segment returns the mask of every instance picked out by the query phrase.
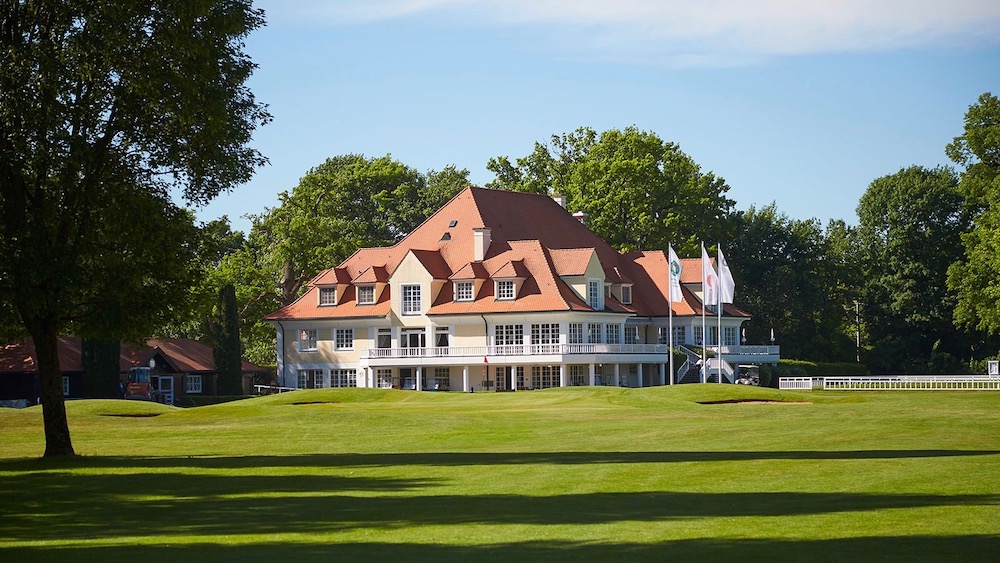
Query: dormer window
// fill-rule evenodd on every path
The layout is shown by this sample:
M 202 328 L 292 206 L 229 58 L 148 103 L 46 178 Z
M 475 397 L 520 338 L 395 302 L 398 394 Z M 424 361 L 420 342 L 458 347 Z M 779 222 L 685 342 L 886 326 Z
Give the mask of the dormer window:
M 336 305 L 336 287 L 321 287 L 319 290 L 319 306 L 331 306 Z
M 455 282 L 455 301 L 473 301 L 474 297 L 474 284 L 470 281 Z
M 588 281 L 587 301 L 589 306 L 593 309 L 598 311 L 603 310 L 602 282 L 598 279 L 593 279 Z
M 374 285 L 362 285 L 357 287 L 357 301 L 359 305 L 370 305 L 375 303 L 375 289 Z
M 500 280 L 496 282 L 496 300 L 515 300 L 515 282 L 512 280 Z
M 623 284 L 621 289 L 622 301 L 623 304 L 632 304 L 632 286 Z

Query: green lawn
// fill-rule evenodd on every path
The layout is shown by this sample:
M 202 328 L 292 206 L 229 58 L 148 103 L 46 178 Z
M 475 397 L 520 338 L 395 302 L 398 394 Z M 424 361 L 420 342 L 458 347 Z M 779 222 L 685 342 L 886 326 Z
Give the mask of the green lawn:
M 243 560 L 486 561 L 579 560 L 959 561 L 1000 559 L 1000 392 L 793 392 L 725 385 L 690 385 L 644 389 L 578 388 L 498 394 L 425 393 L 371 390 L 311 390 L 192 409 L 119 401 L 78 401 L 67 404 L 78 459 L 52 462 L 35 459 L 43 449 L 40 409 L 0 409 L 0 561 L 49 560 L 72 561 Z M 784 401 L 788 404 L 700 404 L 737 398 Z

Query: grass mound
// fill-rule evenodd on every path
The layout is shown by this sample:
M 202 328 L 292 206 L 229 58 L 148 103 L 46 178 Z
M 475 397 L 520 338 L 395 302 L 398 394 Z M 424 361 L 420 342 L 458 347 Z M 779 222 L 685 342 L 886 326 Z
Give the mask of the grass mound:
M 123 417 L 152 417 L 180 410 L 176 407 L 149 401 L 110 399 L 85 399 L 66 402 L 67 414 L 71 416 L 100 416 Z

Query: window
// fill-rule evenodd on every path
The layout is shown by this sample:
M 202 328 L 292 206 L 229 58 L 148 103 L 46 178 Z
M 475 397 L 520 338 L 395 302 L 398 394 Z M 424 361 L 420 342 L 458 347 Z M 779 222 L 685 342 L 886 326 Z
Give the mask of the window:
M 515 283 L 511 280 L 496 281 L 496 300 L 513 300 L 515 297 Z
M 583 386 L 587 384 L 587 374 L 586 370 L 587 366 L 583 365 L 569 365 L 569 384 L 572 386 Z
M 433 390 L 447 391 L 450 387 L 450 370 L 446 367 L 435 368 L 434 377 L 434 381 L 432 387 Z
M 299 351 L 316 351 L 318 348 L 317 329 L 308 329 L 300 331 L 299 337 Z
M 202 393 L 203 391 L 203 380 L 202 375 L 187 375 L 185 378 L 185 393 L 193 394 Z
M 626 325 L 625 328 L 625 344 L 640 344 L 639 335 L 639 327 L 636 325 Z
M 472 301 L 474 298 L 474 287 L 473 282 L 469 281 L 455 282 L 455 301 Z
M 522 345 L 524 342 L 524 330 L 523 325 L 495 325 L 495 331 L 494 344 L 499 346 L 510 345 Z
M 336 287 L 321 287 L 319 290 L 319 306 L 329 306 L 336 305 Z
M 64 396 L 69 396 L 70 392 L 70 380 L 68 376 L 62 376 L 62 389 Z
M 598 323 L 588 323 L 588 343 L 601 343 L 601 325 Z
M 606 324 L 606 335 L 607 337 L 606 342 L 610 344 L 621 344 L 621 325 L 615 324 Z
M 302 389 L 313 388 L 317 386 L 316 383 L 318 379 L 320 387 L 323 385 L 323 380 L 324 372 L 320 369 L 312 370 L 306 369 L 308 370 L 299 370 L 297 376 L 297 388 Z
M 694 343 L 700 346 L 704 344 L 702 327 L 697 325 L 693 327 Z
M 358 304 L 366 305 L 375 304 L 375 289 L 373 285 L 363 285 L 357 287 L 358 296 L 357 300 Z
M 669 343 L 668 339 L 669 331 L 668 327 L 657 327 L 657 340 L 658 344 L 666 345 L 670 344 Z
M 559 339 L 558 328 L 559 328 L 558 324 L 531 324 L 531 344 L 551 344 L 558 343 Z
M 531 376 L 532 380 L 532 387 L 535 389 L 542 389 L 555 387 L 559 387 L 560 383 L 560 377 L 559 366 L 532 366 Z
M 682 344 L 686 342 L 686 330 L 684 326 L 676 326 L 673 328 L 674 334 L 674 344 L 677 345 Z
M 377 332 L 377 337 L 376 344 L 377 348 L 387 349 L 391 347 L 391 328 L 379 328 Z
M 440 326 L 435 328 L 435 347 L 440 348 L 447 348 L 449 345 L 449 328 L 444 326 Z
M 332 369 L 330 373 L 330 387 L 356 387 L 356 370 L 352 369 Z
M 589 306 L 593 309 L 598 310 L 603 310 L 603 303 L 601 289 L 601 280 L 590 280 L 588 283 L 588 293 L 587 298 Z
M 573 344 L 581 344 L 584 342 L 583 335 L 583 323 L 570 323 L 568 327 L 568 343 Z
M 386 368 L 380 368 L 376 370 L 377 386 L 381 389 L 390 389 L 393 387 L 392 374 L 392 369 Z
M 622 297 L 622 304 L 632 304 L 632 285 L 622 285 L 621 291 Z
M 413 285 L 402 285 L 402 315 L 419 315 L 421 312 L 421 289 L 420 285 L 411 284 Z
M 326 379 L 324 370 L 313 370 L 313 387 L 318 389 L 327 387 L 325 379 Z
M 733 346 L 738 345 L 737 331 L 737 327 L 724 327 L 724 344 L 726 345 Z
M 718 344 L 718 327 L 714 326 L 710 326 L 708 334 L 708 344 L 713 346 Z
M 335 350 L 354 350 L 354 331 L 353 327 L 348 329 L 336 329 L 335 334 Z

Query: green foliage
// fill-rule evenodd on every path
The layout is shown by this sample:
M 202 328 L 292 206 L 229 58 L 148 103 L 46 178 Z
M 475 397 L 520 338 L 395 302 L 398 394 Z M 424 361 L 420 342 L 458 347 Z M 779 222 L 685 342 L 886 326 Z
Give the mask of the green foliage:
M 238 314 L 235 290 L 233 284 L 226 284 L 219 292 L 219 321 L 216 329 L 213 352 L 215 367 L 218 373 L 217 386 L 217 393 L 221 395 L 237 395 L 243 393 L 242 378 L 242 354 Z
M 583 127 L 567 134 L 552 136 L 549 144 L 536 143 L 532 153 L 516 160 L 516 166 L 505 156 L 492 158 L 486 167 L 497 176 L 488 186 L 492 188 L 566 196 L 569 211 L 585 211 L 589 228 L 621 251 L 664 249 L 671 243 L 681 253 L 696 254 L 702 240 L 716 241 L 729 239 L 734 202 L 726 197 L 729 187 L 722 178 L 701 171 L 699 166 L 674 143 L 662 141 L 657 135 L 630 127 L 623 130 L 611 129 L 598 135 L 593 129 Z
M 961 237 L 966 255 L 948 270 L 948 286 L 958 294 L 953 317 L 958 325 L 989 332 L 995 335 L 1000 334 L 1000 99 L 989 93 L 985 93 L 967 110 L 963 135 L 956 138 L 947 148 L 948 155 L 957 163 L 965 167 L 958 189 L 965 198 L 968 210 L 973 214 L 972 229 Z
M 61 0 L 27 0 L 2 4 L 0 43 L 0 293 L 0 303 L 12 303 L 21 326 L 33 337 L 37 352 L 47 441 L 46 455 L 72 455 L 55 343 L 61 332 L 102 339 L 140 337 L 175 316 L 171 309 L 188 307 L 184 296 L 192 284 L 191 254 L 194 237 L 190 215 L 170 202 L 173 190 L 190 202 L 201 205 L 223 191 L 247 181 L 265 159 L 248 145 L 255 128 L 271 118 L 244 85 L 256 65 L 242 52 L 245 36 L 263 24 L 263 14 L 242 0 L 175 2 L 65 2 Z
M 83 339 L 81 343 L 81 352 L 84 371 L 84 398 L 121 398 L 120 375 L 121 344 L 116 340 L 103 340 Z
M 862 364 L 850 362 L 817 362 L 789 359 L 781 359 L 776 367 L 775 372 L 780 375 L 833 376 L 870 376 L 868 369 Z
M 946 273 L 951 264 L 962 258 L 962 237 L 969 227 L 969 217 L 958 189 L 958 176 L 949 168 L 927 169 L 914 166 L 873 181 L 858 205 L 859 226 L 857 233 L 859 245 L 859 260 L 865 281 L 862 297 L 862 312 L 870 350 L 867 362 L 876 373 L 939 373 L 952 370 L 948 356 L 968 358 L 976 341 L 975 337 L 955 330 L 952 318 L 957 299 L 947 288 Z
M 264 316 L 292 302 L 301 295 L 306 283 L 322 271 L 338 264 L 362 247 L 382 246 L 395 243 L 468 185 L 468 171 L 450 166 L 441 171 L 430 171 L 425 175 L 387 156 L 374 158 L 353 154 L 332 157 L 309 171 L 292 191 L 279 194 L 280 206 L 251 217 L 252 227 L 245 245 L 224 257 L 208 278 L 215 287 L 230 282 L 236 287 L 246 358 L 260 365 L 273 365 L 275 361 L 275 329 L 261 320 Z
M 845 360 L 855 357 L 855 345 L 853 336 L 855 281 L 851 259 L 853 248 L 850 228 L 840 221 L 832 222 L 824 232 L 817 220 L 791 220 L 772 204 L 758 210 L 754 206 L 736 217 L 736 234 L 725 247 L 737 286 L 736 305 L 750 312 L 753 318 L 746 326 L 747 343 L 769 343 L 772 329 L 783 356 L 807 357 L 819 360 Z

